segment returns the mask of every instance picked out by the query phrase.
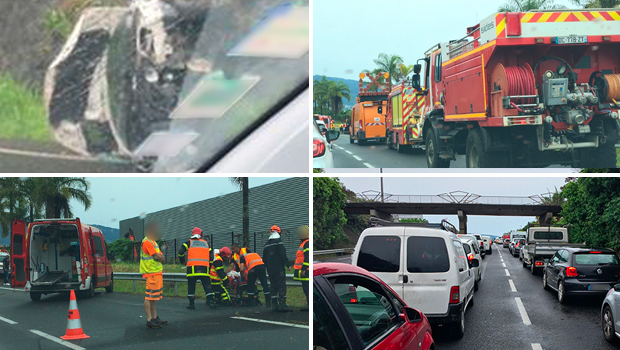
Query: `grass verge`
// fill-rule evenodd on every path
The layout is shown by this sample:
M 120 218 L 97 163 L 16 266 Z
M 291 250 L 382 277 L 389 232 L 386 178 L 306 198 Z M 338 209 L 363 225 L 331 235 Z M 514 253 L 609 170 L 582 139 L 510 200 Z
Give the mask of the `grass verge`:
M 114 292 L 145 295 L 145 281 L 136 281 L 136 289 L 134 293 L 133 281 L 123 280 L 114 280 Z M 306 299 L 301 286 L 287 286 L 287 305 L 294 307 L 301 307 L 306 305 Z M 187 295 L 187 283 L 178 283 L 178 294 L 174 290 L 174 282 L 164 282 L 163 293 L 164 297 L 176 297 L 185 298 Z M 139 264 L 127 262 L 115 262 L 113 265 L 113 271 L 118 272 L 139 272 Z M 169 273 L 180 273 L 186 271 L 184 265 L 176 264 L 166 264 L 164 267 L 164 272 Z M 196 297 L 200 300 L 205 300 L 205 294 L 200 284 L 196 287 Z M 264 297 L 261 292 L 261 301 L 264 305 Z M 258 289 L 261 290 L 260 284 L 258 284 Z M 288 271 L 289 274 L 293 272 Z
M 26 140 L 47 141 L 52 139 L 48 122 L 46 118 L 45 109 L 42 97 L 16 81 L 9 75 L 5 73 L 0 73 L 0 110 L 0 139 L 17 140 Z
M 617 154 L 617 166 L 620 166 L 620 148 L 616 150 Z

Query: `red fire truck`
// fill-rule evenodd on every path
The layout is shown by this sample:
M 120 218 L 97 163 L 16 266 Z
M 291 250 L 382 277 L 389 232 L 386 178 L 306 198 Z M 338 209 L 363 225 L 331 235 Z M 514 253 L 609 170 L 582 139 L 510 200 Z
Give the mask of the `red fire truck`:
M 619 138 L 620 128 L 618 123 L 620 94 L 620 11 L 570 11 L 555 10 L 521 13 L 495 13 L 467 30 L 465 38 L 436 45 L 425 53 L 425 100 L 423 112 L 426 116 L 423 133 L 425 142 L 428 168 L 448 167 L 457 154 L 466 154 L 466 167 L 542 167 L 554 164 L 570 165 L 574 167 L 616 167 L 616 154 L 615 145 Z M 421 80 L 417 73 L 412 80 L 414 85 Z
M 422 147 L 424 141 L 422 134 L 423 119 L 419 111 L 419 107 L 422 107 L 424 102 L 424 95 L 405 80 L 401 84 L 394 87 L 388 97 L 386 124 L 387 144 L 388 148 L 395 149 L 398 153 L 402 153 L 406 149 L 414 147 Z

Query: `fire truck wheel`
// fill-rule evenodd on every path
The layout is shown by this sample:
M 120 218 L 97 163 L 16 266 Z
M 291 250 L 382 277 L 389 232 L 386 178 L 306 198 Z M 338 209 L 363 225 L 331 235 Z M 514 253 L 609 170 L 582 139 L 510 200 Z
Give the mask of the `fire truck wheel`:
M 394 146 L 392 134 L 390 132 L 386 138 L 386 144 L 388 148 L 388 149 L 392 149 L 396 148 Z
M 114 287 L 114 283 L 113 274 L 111 277 L 110 285 L 106 287 L 105 288 L 106 293 L 113 293 Z
M 350 133 L 349 138 L 350 144 L 354 144 L 355 141 L 351 134 Z
M 434 131 L 431 127 L 427 133 L 428 137 L 426 139 L 426 146 L 427 168 L 449 168 L 450 164 L 450 160 L 443 159 L 439 157 L 439 148 L 436 142 L 437 138 Z
M 581 166 L 579 167 L 586 168 L 617 168 L 617 159 L 615 143 L 609 141 L 604 144 L 600 144 L 598 148 L 583 151 L 581 155 L 582 159 Z
M 475 128 L 469 131 L 467 139 L 466 152 L 466 164 L 467 168 L 490 168 L 507 167 L 507 154 L 503 153 L 485 151 L 481 129 Z
M 41 293 L 35 292 L 30 292 L 30 297 L 32 301 L 39 301 L 41 298 Z
M 405 147 L 404 146 L 400 144 L 398 137 L 397 135 L 396 144 L 396 149 L 397 153 L 404 153 L 405 149 Z

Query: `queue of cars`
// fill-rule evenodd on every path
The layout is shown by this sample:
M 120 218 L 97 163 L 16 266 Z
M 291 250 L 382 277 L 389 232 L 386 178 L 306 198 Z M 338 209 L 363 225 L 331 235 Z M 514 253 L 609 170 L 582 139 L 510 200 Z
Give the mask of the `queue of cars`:
M 458 235 L 457 229 L 445 220 L 438 224 L 416 223 L 394 223 L 372 218 L 370 228 L 362 231 L 352 256 L 352 266 L 332 263 L 319 263 L 314 265 L 314 301 L 315 308 L 314 347 L 320 349 L 354 349 L 359 348 L 386 349 L 388 344 L 400 344 L 399 349 L 434 349 L 434 343 L 430 326 L 443 327 L 452 337 L 461 338 L 465 332 L 465 312 L 474 305 L 474 292 L 478 289 L 482 277 L 480 261 L 485 250 L 484 238 L 473 235 Z M 418 339 L 415 343 L 411 341 L 412 337 Z M 491 240 L 490 236 L 487 241 L 487 248 Z
M 600 313 L 603 336 L 608 342 L 614 342 L 620 340 L 620 258 L 612 249 L 586 247 L 585 244 L 570 244 L 568 237 L 568 231 L 563 228 L 551 228 L 529 227 L 524 238 L 518 238 L 511 243 L 512 255 L 523 261 L 523 267 L 529 267 L 534 275 L 538 269 L 542 269 L 542 284 L 544 289 L 554 291 L 560 304 L 568 304 L 573 298 L 584 297 L 601 297 L 605 296 Z

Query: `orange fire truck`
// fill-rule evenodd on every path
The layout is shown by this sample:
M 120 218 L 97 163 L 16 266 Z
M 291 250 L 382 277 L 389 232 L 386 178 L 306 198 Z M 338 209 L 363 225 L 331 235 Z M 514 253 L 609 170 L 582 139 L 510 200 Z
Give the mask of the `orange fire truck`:
M 433 168 L 448 167 L 457 154 L 466 154 L 466 167 L 542 167 L 554 164 L 570 165 L 574 167 L 616 167 L 616 144 L 619 138 L 620 64 L 620 11 L 572 11 L 555 10 L 520 13 L 495 13 L 467 30 L 465 38 L 436 45 L 425 53 L 425 101 L 422 113 L 426 116 L 423 132 L 428 166 Z M 417 73 L 412 80 L 419 82 L 421 77 Z
M 425 98 L 421 90 L 415 88 L 405 80 L 401 84 L 394 87 L 388 97 L 387 115 L 386 120 L 387 136 L 386 141 L 388 148 L 393 149 L 400 153 L 407 149 L 414 147 L 422 147 L 423 143 L 422 129 L 424 117 L 419 112 L 419 107 L 423 106 Z
M 386 138 L 385 115 L 387 104 L 387 98 L 390 92 L 390 79 L 388 73 L 378 73 L 375 77 L 368 73 L 360 73 L 359 86 L 360 90 L 356 99 L 356 104 L 353 106 L 350 127 L 350 143 L 354 143 L 356 139 L 359 145 L 363 145 L 368 141 L 375 140 L 379 142 L 384 142 Z M 367 76 L 371 81 L 365 88 L 363 80 Z M 385 83 L 378 82 L 381 77 L 385 78 Z M 376 91 L 371 91 L 373 86 L 376 86 Z

